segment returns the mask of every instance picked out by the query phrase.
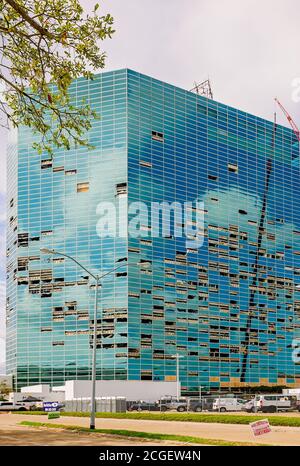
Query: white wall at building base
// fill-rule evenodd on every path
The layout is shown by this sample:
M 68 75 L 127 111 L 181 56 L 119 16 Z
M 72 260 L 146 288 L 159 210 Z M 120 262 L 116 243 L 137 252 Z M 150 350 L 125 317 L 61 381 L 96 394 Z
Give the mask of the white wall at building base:
M 164 396 L 177 396 L 177 382 L 164 382 L 142 381 L 135 381 L 117 380 L 113 381 L 109 380 L 96 380 L 96 397 L 125 397 L 129 401 L 135 401 L 139 400 L 148 401 L 155 401 Z M 70 400 L 84 398 L 90 398 L 91 394 L 91 381 L 79 381 L 73 380 L 75 381 L 66 381 L 65 386 L 65 400 Z
M 37 384 L 39 385 L 26 386 L 21 388 L 21 393 L 25 393 L 25 394 L 29 393 L 33 394 L 37 394 L 40 396 L 45 396 L 49 395 L 51 391 L 50 386 L 51 385 L 45 384 Z
M 61 389 L 55 391 L 50 389 L 50 385 L 46 384 L 37 385 L 24 387 L 21 388 L 21 392 L 11 392 L 9 395 L 9 401 L 14 403 L 21 402 L 29 397 L 33 397 L 39 399 L 43 401 L 51 401 L 60 402 L 64 401 L 65 397 L 64 391 L 64 387 L 58 387 Z
M 153 402 L 165 396 L 172 396 L 176 397 L 177 393 L 177 382 L 130 381 L 125 381 L 98 380 L 96 383 L 96 398 L 107 397 L 124 397 L 128 401 L 136 401 L 140 400 Z M 23 387 L 20 392 L 10 394 L 9 398 L 11 402 L 19 402 L 31 395 L 44 401 L 55 401 L 59 402 L 77 399 L 90 398 L 92 385 L 90 380 L 79 381 L 75 380 L 65 382 L 64 386 L 50 388 L 49 384 L 45 384 Z

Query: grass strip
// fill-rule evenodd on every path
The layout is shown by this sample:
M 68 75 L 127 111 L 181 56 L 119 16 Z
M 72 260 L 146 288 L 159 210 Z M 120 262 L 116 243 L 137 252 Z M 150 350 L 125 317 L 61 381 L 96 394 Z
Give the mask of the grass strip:
M 223 414 L 212 414 L 190 413 L 163 413 L 159 414 L 149 413 L 96 413 L 96 418 L 121 419 L 148 420 L 157 421 L 166 421 L 189 422 L 211 423 L 236 424 L 246 425 L 252 422 L 263 419 L 268 418 L 270 425 L 275 426 L 300 427 L 300 417 L 278 416 L 274 416 L 266 414 L 260 415 L 245 415 Z M 89 417 L 91 413 L 71 412 L 60 412 L 61 416 L 80 417 Z M 41 411 L 25 411 L 23 412 L 12 412 L 15 414 L 38 415 L 47 415 L 48 413 Z
M 54 428 L 59 429 L 69 430 L 74 432 L 95 433 L 125 437 L 138 438 L 154 440 L 163 440 L 176 441 L 184 443 L 197 444 L 202 444 L 216 446 L 261 446 L 263 445 L 249 442 L 237 442 L 213 439 L 209 439 L 191 436 L 168 434 L 154 433 L 117 429 L 96 429 L 92 430 L 86 427 L 51 423 L 47 423 L 27 421 L 22 421 L 19 425 L 34 427 Z M 262 446 L 267 446 L 266 444 Z

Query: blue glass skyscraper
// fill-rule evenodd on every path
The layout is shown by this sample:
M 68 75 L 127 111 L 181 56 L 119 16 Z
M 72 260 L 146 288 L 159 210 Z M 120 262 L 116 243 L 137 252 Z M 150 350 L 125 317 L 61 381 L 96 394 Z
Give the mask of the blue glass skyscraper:
M 97 375 L 98 379 L 166 381 L 176 379 L 176 355 L 180 355 L 180 378 L 183 393 L 197 394 L 200 387 L 211 390 L 272 385 L 296 386 L 300 381 L 300 366 L 293 358 L 293 347 L 300 332 L 300 278 L 299 147 L 293 132 L 289 129 L 128 69 L 100 74 L 92 81 L 80 79 L 72 84 L 70 94 L 75 103 L 79 104 L 83 96 L 102 117 L 93 123 L 88 139 L 96 149 L 56 150 L 53 158 L 37 155 L 32 148 L 34 138 L 27 128 L 20 129 L 16 140 L 9 147 L 7 338 L 7 371 L 14 375 L 16 387 L 42 382 L 57 385 L 66 380 L 90 378 L 94 284 L 73 263 L 60 257 L 47 258 L 40 254 L 40 248 L 56 249 L 74 257 L 96 273 L 104 273 L 119 264 L 125 265 L 102 282 L 97 337 Z M 153 223 L 152 209 L 163 202 L 170 206 L 170 228 L 166 232 L 164 225 L 166 211 L 160 213 L 157 225 Z M 199 244 L 189 240 L 189 230 L 197 231 L 196 214 L 204 217 L 204 224 L 198 232 Z M 121 217 L 123 229 L 111 227 Z M 173 205 L 186 206 L 177 212 Z M 100 234 L 101 228 L 106 228 L 107 235 Z M 116 206 L 115 212 L 108 208 L 112 204 Z

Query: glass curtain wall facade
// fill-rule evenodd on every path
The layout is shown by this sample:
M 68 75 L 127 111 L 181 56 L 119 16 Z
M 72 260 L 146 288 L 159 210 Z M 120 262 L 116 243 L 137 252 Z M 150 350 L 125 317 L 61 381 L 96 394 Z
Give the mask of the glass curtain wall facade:
M 299 147 L 293 132 L 289 129 L 246 113 L 134 72 L 130 72 L 128 82 L 128 161 L 129 205 L 132 201 L 182 203 L 196 199 L 204 201 L 204 244 L 198 249 L 186 248 L 186 238 L 167 237 L 151 238 L 151 219 L 148 237 L 143 231 L 143 239 L 129 237 L 129 263 L 133 264 L 129 274 L 129 339 L 128 378 L 162 380 L 176 378 L 176 354 L 180 355 L 180 378 L 183 392 L 198 393 L 200 387 L 212 390 L 252 386 L 284 385 L 291 386 L 300 382 L 300 367 L 292 361 L 292 342 L 299 334 L 300 225 L 298 188 L 299 178 Z
M 95 121 L 89 135 L 89 141 L 96 149 L 79 148 L 68 151 L 56 150 L 53 160 L 46 154 L 40 156 L 31 148 L 34 138 L 27 128 L 20 129 L 16 146 L 11 148 L 14 156 L 9 155 L 8 232 L 7 259 L 8 271 L 7 322 L 8 335 L 7 346 L 7 362 L 8 372 L 13 374 L 17 388 L 42 382 L 58 385 L 66 380 L 87 379 L 91 378 L 91 350 L 95 283 L 84 272 L 71 261 L 58 256 L 49 256 L 40 253 L 40 248 L 49 248 L 69 254 L 94 273 L 105 273 L 127 257 L 127 238 L 107 238 L 101 240 L 97 234 L 97 224 L 101 217 L 98 208 L 99 201 L 114 201 L 120 194 L 119 184 L 126 190 L 127 177 L 127 74 L 125 70 L 97 76 L 92 82 L 81 78 L 72 84 L 70 94 L 75 104 L 80 105 L 83 98 L 101 115 L 101 119 Z M 105 321 L 103 351 L 97 351 L 97 377 L 126 379 L 127 374 L 127 274 L 117 272 L 105 279 L 100 290 L 97 344 L 99 349 L 102 343 L 101 318 Z
M 293 132 L 289 129 L 130 70 L 99 74 L 92 82 L 79 80 L 72 85 L 71 93 L 77 103 L 84 96 L 102 116 L 90 132 L 90 142 L 96 146 L 94 150 L 56 151 L 53 160 L 43 159 L 31 150 L 32 136 L 25 128 L 20 131 L 17 144 L 9 158 L 9 169 L 8 298 L 8 369 L 14 374 L 18 387 L 39 382 L 59 384 L 68 379 L 88 379 L 91 371 L 91 332 L 94 287 L 70 261 L 55 257 L 49 261 L 39 253 L 42 246 L 67 252 L 95 272 L 105 272 L 122 262 L 129 265 L 103 282 L 99 313 L 97 345 L 97 378 L 166 381 L 176 380 L 176 354 L 179 359 L 179 370 L 183 393 L 196 394 L 202 389 L 214 390 L 271 385 L 296 386 L 300 381 L 300 366 L 293 361 L 293 343 L 300 334 L 300 288 L 299 148 Z M 117 205 L 116 213 L 136 226 L 123 233 L 99 238 L 99 222 L 104 214 L 103 201 Z M 187 223 L 194 228 L 197 212 L 204 216 L 201 246 L 197 247 L 175 232 Z M 159 234 L 154 235 L 153 204 L 163 202 L 170 206 L 170 231 L 163 231 L 164 213 L 160 215 Z M 188 202 L 190 216 L 177 217 L 172 209 L 173 202 L 181 206 Z M 140 203 L 148 209 L 141 217 Z

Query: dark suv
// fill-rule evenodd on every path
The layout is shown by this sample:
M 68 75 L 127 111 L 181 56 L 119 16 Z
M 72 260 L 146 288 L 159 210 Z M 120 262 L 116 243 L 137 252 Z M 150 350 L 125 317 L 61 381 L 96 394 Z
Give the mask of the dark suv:
M 153 403 L 141 402 L 135 402 L 137 403 L 132 403 L 128 406 L 127 410 L 130 411 L 140 411 L 138 412 L 145 411 L 159 411 L 164 412 L 168 410 L 169 408 L 167 405 L 158 403 L 158 402 Z
M 213 398 L 209 399 L 202 398 L 204 399 L 200 400 L 202 399 L 192 399 L 188 401 L 186 401 L 180 404 L 178 404 L 177 408 L 176 408 L 178 412 L 182 412 L 187 411 L 192 412 L 190 411 L 197 412 L 201 412 L 204 410 L 210 411 L 212 410 L 213 402 Z

